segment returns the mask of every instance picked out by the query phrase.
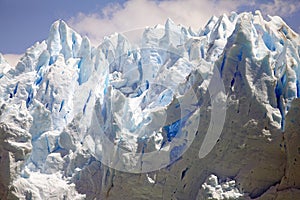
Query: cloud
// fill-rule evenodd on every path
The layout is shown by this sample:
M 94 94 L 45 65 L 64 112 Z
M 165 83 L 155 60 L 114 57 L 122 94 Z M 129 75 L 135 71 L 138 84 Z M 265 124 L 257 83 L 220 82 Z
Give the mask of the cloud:
M 3 54 L 3 55 L 5 59 L 10 65 L 10 66 L 15 67 L 20 59 L 23 55 L 24 54 Z
M 274 0 L 271 2 L 267 2 L 269 3 L 262 4 L 259 6 L 262 11 L 270 15 L 276 15 L 284 17 L 287 17 L 296 12 L 300 10 L 300 2 L 297 0 Z
M 188 27 L 191 26 L 194 30 L 198 30 L 199 28 L 203 27 L 212 15 L 218 16 L 224 13 L 229 13 L 234 10 L 236 10 L 240 5 L 251 4 L 244 0 L 233 0 L 229 1 L 213 0 L 187 0 L 183 1 L 179 0 L 167 0 L 163 1 L 143 0 L 129 0 L 123 4 L 111 4 L 104 8 L 101 13 L 92 13 L 88 14 L 80 13 L 76 16 L 70 19 L 68 22 L 70 26 L 80 33 L 89 37 L 93 44 L 98 45 L 105 35 L 109 35 L 115 32 L 124 32 L 136 29 L 140 29 L 149 26 L 153 26 L 157 24 L 164 24 L 168 17 L 172 19 L 177 24 L 182 24 Z

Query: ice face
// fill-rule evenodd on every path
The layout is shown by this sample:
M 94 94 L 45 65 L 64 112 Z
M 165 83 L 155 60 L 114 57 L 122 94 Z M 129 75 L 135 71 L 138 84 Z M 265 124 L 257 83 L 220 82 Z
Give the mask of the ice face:
M 42 177 L 62 181 L 61 188 L 68 188 L 65 183 L 78 175 L 80 171 L 94 160 L 98 160 L 115 169 L 133 173 L 148 172 L 163 168 L 176 162 L 188 148 L 196 134 L 203 102 L 211 100 L 211 106 L 218 109 L 211 116 L 216 119 L 215 125 L 208 128 L 208 132 L 215 137 L 204 138 L 205 144 L 200 150 L 199 157 L 206 157 L 220 136 L 212 133 L 221 132 L 223 120 L 216 117 L 224 115 L 224 102 L 232 103 L 237 98 L 250 90 L 251 97 L 257 100 L 266 111 L 266 116 L 273 125 L 284 130 L 285 116 L 289 109 L 291 101 L 300 96 L 299 78 L 299 37 L 279 17 L 270 17 L 270 21 L 265 21 L 258 11 L 254 14 L 248 13 L 224 15 L 218 18 L 214 16 L 198 34 L 168 19 L 164 26 L 160 25 L 144 30 L 140 46 L 136 47 L 123 34 L 115 34 L 106 38 L 97 48 L 93 47 L 87 37 L 82 37 L 60 20 L 52 25 L 48 39 L 29 48 L 15 68 L 10 67 L 0 53 L 0 89 L 2 101 L 12 105 L 23 105 L 22 109 L 28 111 L 32 119 L 28 132 L 31 136 L 32 151 L 26 160 L 20 178 L 16 183 L 21 187 L 22 183 L 31 184 L 37 198 L 49 195 L 45 190 L 37 190 L 36 174 L 40 173 Z M 222 78 L 222 86 L 215 80 Z
M 11 67 L 5 59 L 1 53 L 0 56 L 0 71 L 1 69 L 0 74 L 0 78 L 3 78 L 8 71 L 9 71 Z

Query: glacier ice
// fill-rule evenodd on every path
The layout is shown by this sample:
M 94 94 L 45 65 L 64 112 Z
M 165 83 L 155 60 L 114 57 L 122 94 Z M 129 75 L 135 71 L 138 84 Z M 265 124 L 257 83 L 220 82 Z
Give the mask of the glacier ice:
M 205 199 L 216 199 L 220 200 L 231 199 L 238 199 L 244 196 L 236 187 L 236 183 L 235 180 L 227 180 L 221 183 L 219 181 L 217 176 L 213 174 L 212 173 L 202 185 L 202 187 L 199 192 L 198 199 L 198 200 Z
M 6 136 L 11 138 L 8 145 L 15 154 L 15 159 L 19 158 L 17 170 L 11 183 L 16 189 L 11 193 L 20 198 L 46 199 L 78 199 L 97 197 L 94 191 L 86 189 L 81 182 L 93 172 L 99 180 L 94 186 L 95 190 L 102 188 L 97 195 L 103 195 L 109 186 L 109 182 L 122 176 L 113 170 L 132 173 L 146 173 L 145 179 L 147 183 L 164 185 L 156 173 L 178 167 L 183 159 L 209 159 L 223 154 L 216 151 L 225 139 L 221 134 L 224 127 L 230 127 L 229 123 L 237 123 L 244 127 L 240 134 L 253 129 L 253 136 L 249 133 L 243 141 L 234 138 L 232 144 L 236 148 L 246 149 L 247 153 L 252 153 L 251 140 L 263 140 L 267 136 L 267 144 L 273 145 L 279 137 L 269 132 L 285 131 L 285 120 L 293 99 L 298 98 L 300 94 L 299 79 L 299 36 L 279 17 L 270 17 L 270 21 L 265 21 L 258 10 L 254 13 L 233 13 L 219 17 L 212 17 L 202 30 L 195 32 L 168 19 L 165 24 L 145 29 L 138 43 L 131 41 L 123 34 L 116 34 L 106 37 L 98 47 L 93 47 L 87 37 L 82 37 L 61 20 L 56 21 L 51 27 L 48 39 L 37 43 L 28 49 L 15 67 L 10 66 L 0 53 L 1 128 L 1 132 L 16 133 Z M 238 197 L 244 195 L 237 190 L 238 186 L 227 192 L 222 191 L 226 185 L 234 184 L 230 181 L 225 183 L 213 185 L 222 188 L 216 192 L 217 199 L 231 198 L 231 193 Z M 215 190 L 204 180 L 202 175 L 202 182 L 189 187 L 194 198 L 200 186 Z M 240 171 L 253 167 L 244 160 Z M 262 191 L 246 184 L 251 194 Z M 181 182 L 192 169 L 185 166 Z M 260 119 L 266 120 L 263 129 L 257 130 Z M 244 177 L 235 172 L 236 181 L 243 183 Z M 53 183 L 57 184 L 56 191 L 50 190 Z M 237 113 L 243 113 L 243 117 L 233 118 Z M 213 174 L 209 179 L 218 180 Z M 138 196 L 139 192 L 133 190 L 133 194 Z M 191 158 L 185 156 L 187 150 Z M 131 184 L 137 184 L 135 178 Z M 232 127 L 224 130 L 233 131 Z M 227 171 L 226 175 L 235 173 Z

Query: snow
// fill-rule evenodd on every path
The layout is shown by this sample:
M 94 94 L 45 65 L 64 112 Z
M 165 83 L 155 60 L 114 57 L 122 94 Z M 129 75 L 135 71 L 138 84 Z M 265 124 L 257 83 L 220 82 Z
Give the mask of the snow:
M 20 105 L 29 112 L 32 119 L 29 130 L 31 137 L 32 151 L 28 157 L 23 168 L 23 175 L 14 181 L 19 190 L 19 195 L 27 193 L 26 187 L 30 188 L 33 198 L 62 198 L 62 191 L 69 190 L 66 194 L 69 199 L 77 195 L 73 183 L 67 182 L 87 165 L 92 157 L 117 170 L 134 173 L 148 172 L 161 169 L 174 163 L 190 146 L 197 130 L 200 116 L 201 102 L 198 98 L 204 96 L 208 91 L 211 102 L 212 118 L 203 144 L 200 148 L 199 157 L 203 158 L 211 151 L 220 136 L 226 115 L 226 103 L 231 94 L 238 91 L 241 83 L 249 87 L 255 97 L 267 110 L 266 116 L 277 126 L 284 130 L 285 116 L 293 99 L 299 97 L 300 60 L 298 52 L 299 38 L 279 17 L 270 17 L 271 21 L 265 21 L 258 11 L 254 14 L 248 13 L 224 15 L 218 18 L 214 16 L 198 34 L 168 19 L 165 24 L 144 30 L 141 47 L 137 48 L 128 41 L 124 35 L 117 33 L 106 38 L 97 48 L 93 47 L 87 37 L 82 37 L 60 20 L 55 22 L 51 27 L 48 39 L 36 44 L 28 49 L 15 68 L 11 68 L 0 53 L 0 87 L 1 99 L 11 105 Z M 218 183 L 217 176 L 211 175 L 208 183 L 202 184 L 203 188 L 210 191 L 213 198 L 222 199 L 241 196 L 233 181 Z M 46 189 L 57 183 L 60 189 L 51 197 L 52 192 Z M 156 181 L 148 176 L 148 181 L 152 184 Z M 232 62 L 232 69 L 225 69 L 228 65 Z M 220 80 L 225 77 L 232 77 L 232 79 Z M 74 158 L 80 160 L 74 165 Z M 257 76 L 263 77 L 258 82 Z M 229 70 L 233 74 L 226 74 Z

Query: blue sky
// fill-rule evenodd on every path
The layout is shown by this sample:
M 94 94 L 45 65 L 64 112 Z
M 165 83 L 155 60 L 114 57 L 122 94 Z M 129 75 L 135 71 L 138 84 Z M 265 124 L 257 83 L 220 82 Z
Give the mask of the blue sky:
M 242 0 L 161 0 L 157 1 L 151 0 L 118 0 L 114 1 L 104 0 L 43 0 L 0 0 L 0 25 L 1 29 L 0 46 L 0 52 L 4 54 L 21 54 L 25 52 L 27 48 L 31 46 L 37 41 L 41 41 L 47 38 L 51 24 L 58 19 L 63 19 L 73 28 L 80 33 L 88 36 L 94 44 L 100 43 L 101 38 L 105 35 L 117 32 L 123 32 L 131 29 L 140 28 L 147 26 L 152 26 L 158 23 L 163 24 L 168 16 L 176 23 L 180 23 L 187 26 L 191 26 L 196 30 L 204 26 L 208 19 L 213 15 L 219 16 L 223 13 L 229 13 L 234 10 L 238 12 L 247 11 L 261 10 L 263 14 L 277 15 L 281 16 L 296 32 L 300 32 L 300 5 L 300 1 L 296 0 L 258 0 L 254 1 Z
M 102 9 L 110 3 L 124 3 L 125 1 L 95 0 L 88 0 L 86 1 L 80 0 L 22 0 L 0 0 L 0 25 L 1 29 L 0 46 L 0 52 L 5 53 L 22 53 L 27 48 L 34 44 L 34 42 L 47 38 L 50 26 L 56 19 L 62 19 L 67 20 L 81 12 L 84 13 L 100 13 Z

